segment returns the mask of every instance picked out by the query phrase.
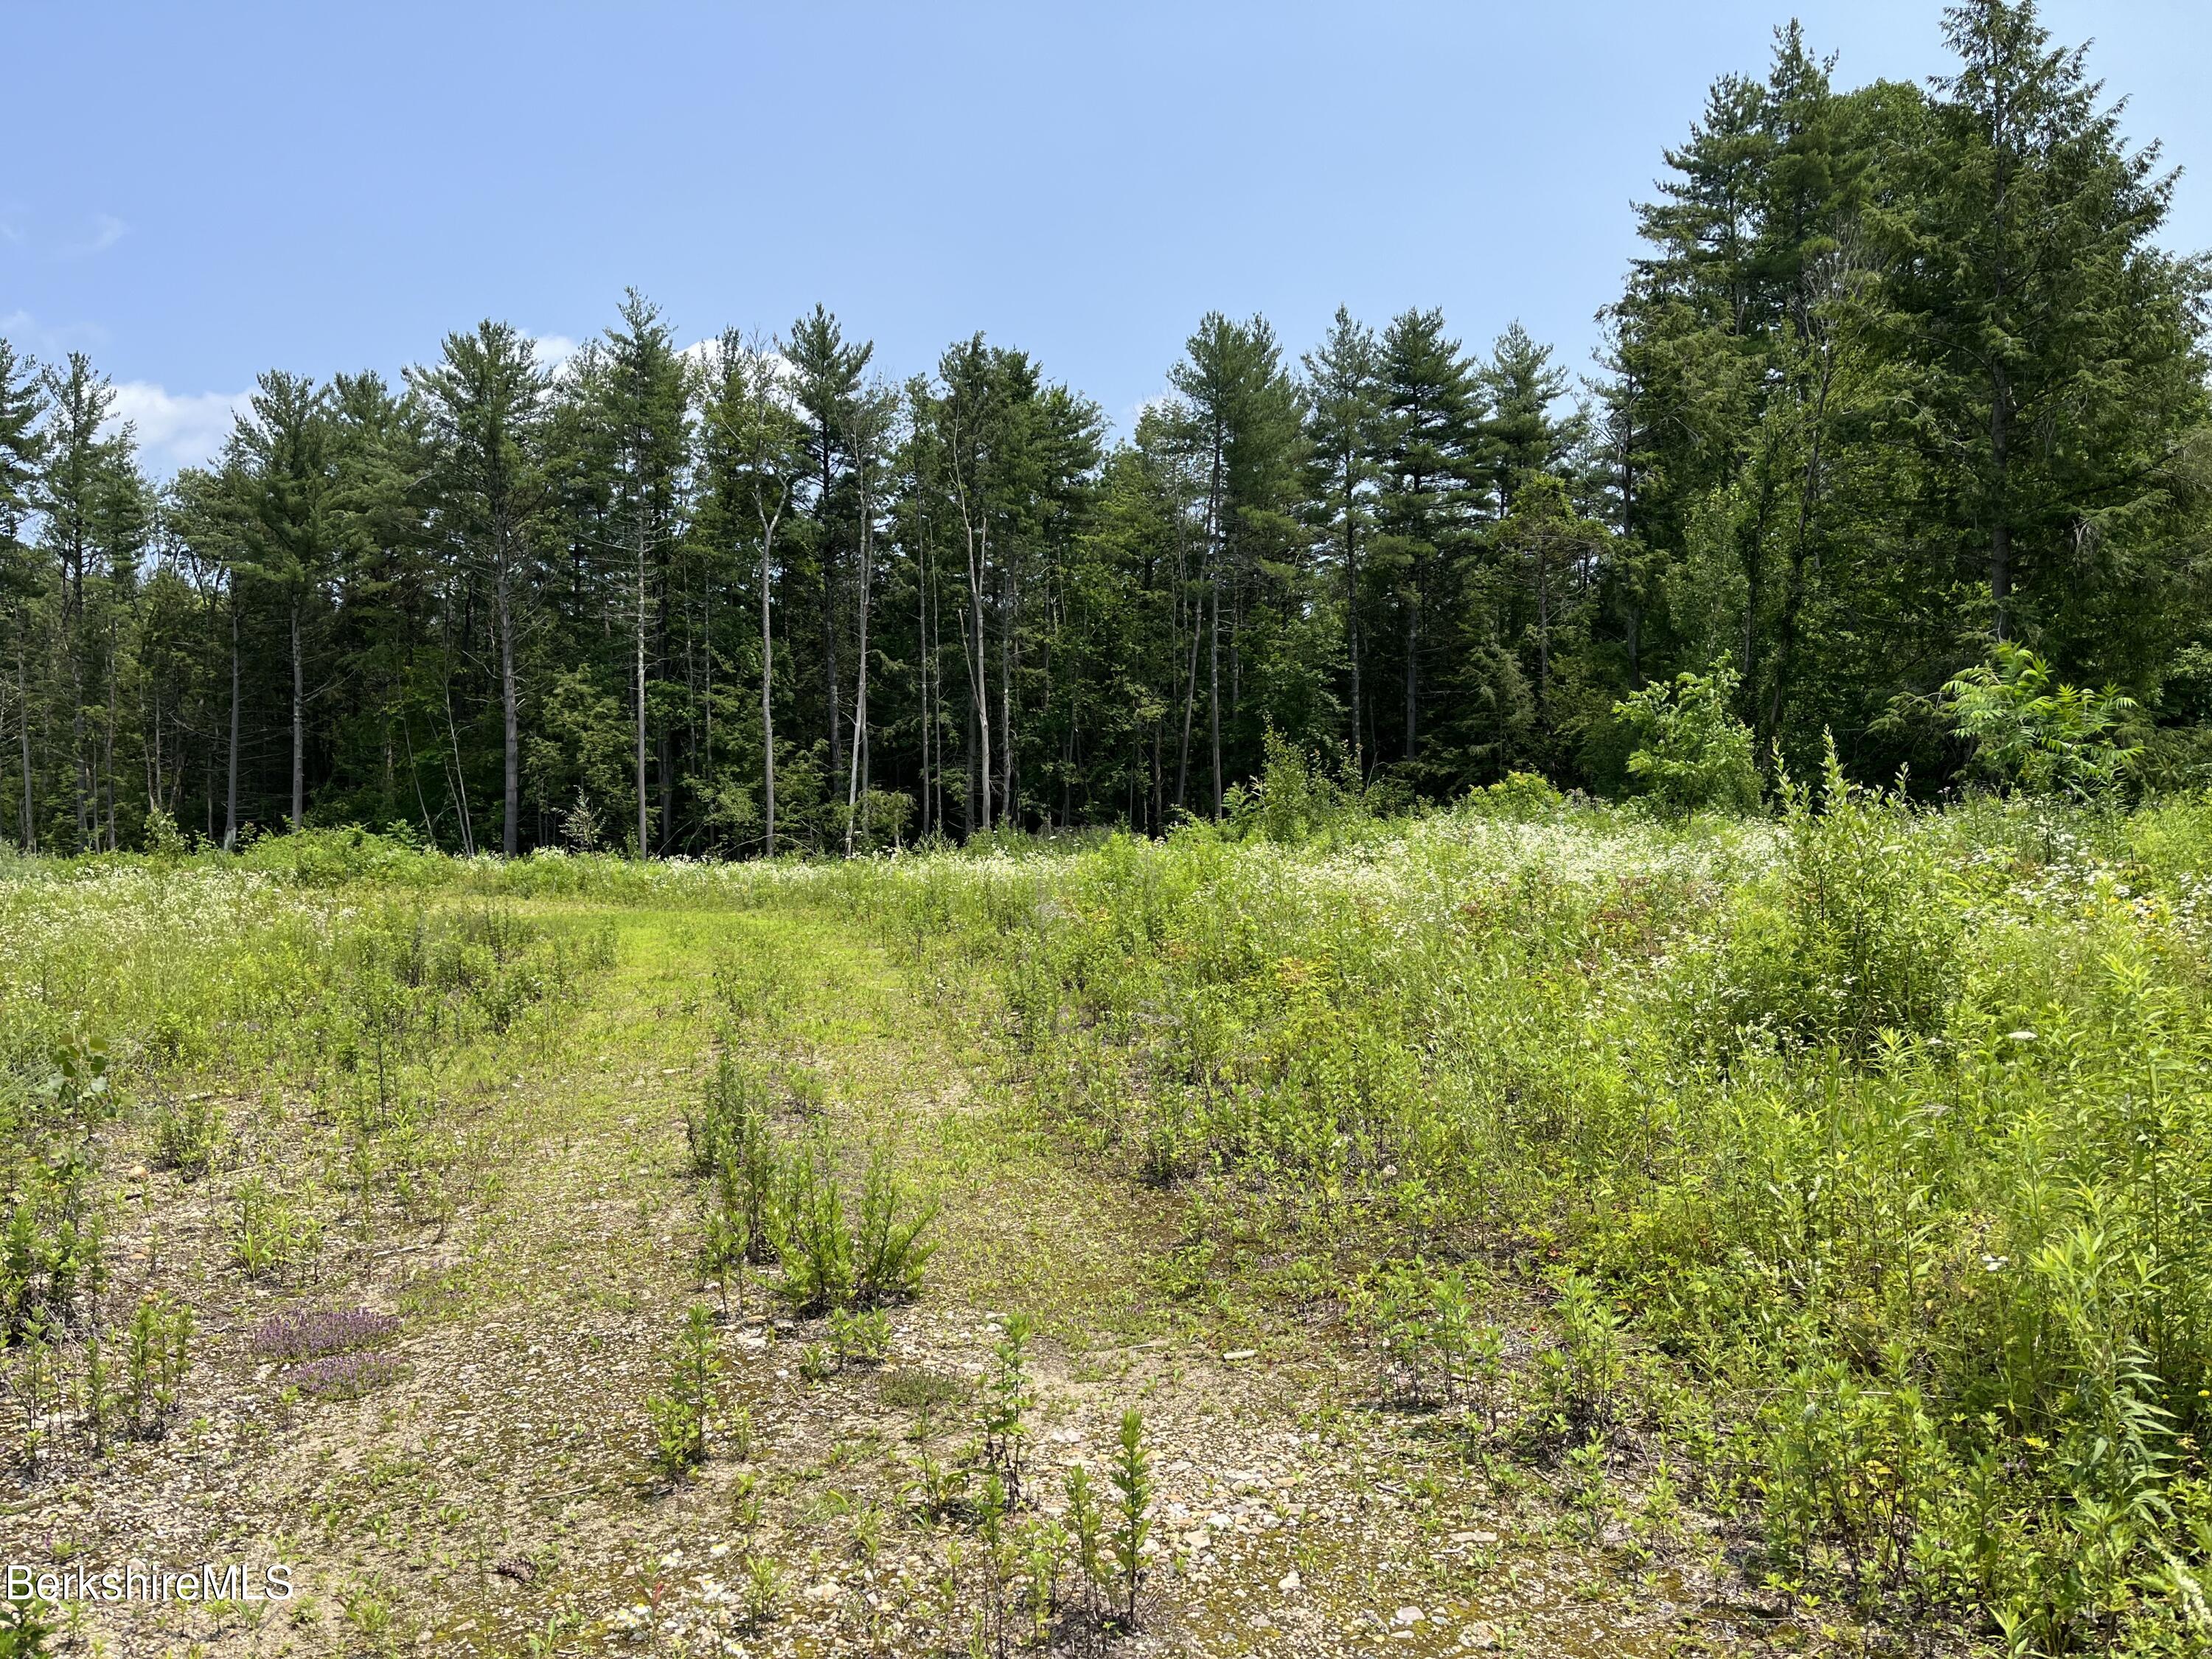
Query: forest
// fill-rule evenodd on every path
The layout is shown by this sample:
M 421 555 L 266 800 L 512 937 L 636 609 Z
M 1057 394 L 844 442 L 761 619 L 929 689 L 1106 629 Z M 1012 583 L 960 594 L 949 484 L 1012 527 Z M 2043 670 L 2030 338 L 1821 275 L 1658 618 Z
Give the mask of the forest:
M 777 334 L 729 330 L 682 349 L 676 322 L 633 291 L 602 337 L 557 362 L 507 323 L 460 327 L 403 375 L 266 373 L 214 462 L 150 477 L 99 368 L 80 353 L 43 365 L 0 341 L 0 817 L 23 848 L 70 854 L 354 822 L 465 854 L 604 847 L 650 855 L 855 850 L 984 832 L 1217 819 L 1275 735 L 1390 803 L 1438 802 L 1519 771 L 1606 796 L 1638 793 L 1625 701 L 1686 672 L 1720 678 L 1766 774 L 1814 768 L 1830 733 L 1850 775 L 1930 793 L 1964 781 L 1970 759 L 1942 689 L 2006 645 L 2124 710 L 2147 783 L 2196 779 L 2212 705 L 2203 264 L 2160 241 L 2177 178 L 2029 7 L 1983 0 L 1948 15 L 1953 70 L 1928 88 L 1886 80 L 1845 90 L 1793 24 L 1763 68 L 1716 82 L 1646 202 L 1600 362 L 1580 374 L 1510 320 L 1337 315 L 1295 358 L 1269 319 L 1207 313 L 1127 434 L 1027 353 L 976 333 L 901 380 L 848 324 L 818 307 Z

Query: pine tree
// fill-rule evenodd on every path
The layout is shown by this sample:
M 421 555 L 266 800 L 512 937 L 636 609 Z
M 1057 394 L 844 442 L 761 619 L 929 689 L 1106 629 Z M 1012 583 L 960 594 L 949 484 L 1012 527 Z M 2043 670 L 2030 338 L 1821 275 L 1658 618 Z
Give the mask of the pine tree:
M 441 525 L 490 585 L 498 659 L 502 726 L 502 852 L 510 858 L 517 854 L 521 813 L 518 641 L 537 579 L 536 522 L 548 495 L 539 449 L 548 379 L 535 363 L 533 344 L 510 325 L 485 319 L 473 333 L 447 335 L 439 364 L 410 373 L 410 381 L 425 403 L 436 447 L 434 481 Z
M 0 605 L 6 608 L 8 665 L 14 670 L 13 710 L 20 763 L 19 836 L 25 851 L 37 851 L 36 793 L 33 772 L 31 659 L 35 648 L 33 607 L 40 586 L 35 558 L 24 539 L 36 501 L 44 442 L 39 424 L 44 411 L 44 392 L 34 366 L 0 337 Z
M 1462 597 L 1454 589 L 1477 520 L 1485 506 L 1480 484 L 1481 404 L 1474 369 L 1457 342 L 1446 337 L 1442 311 L 1415 309 L 1393 319 L 1381 339 L 1384 416 L 1376 460 L 1381 483 L 1371 556 L 1379 570 L 1389 572 L 1399 619 L 1403 732 L 1401 760 L 1412 769 L 1418 762 L 1426 617 L 1431 609 L 1448 613 Z
M 1362 614 L 1364 605 L 1360 556 L 1373 520 L 1373 491 L 1382 408 L 1379 349 L 1372 329 L 1356 322 L 1340 306 L 1322 344 L 1304 357 L 1310 439 L 1310 495 L 1318 510 L 1340 585 L 1349 681 L 1349 720 L 1354 758 L 1364 775 L 1365 757 L 1370 751 L 1363 688 Z

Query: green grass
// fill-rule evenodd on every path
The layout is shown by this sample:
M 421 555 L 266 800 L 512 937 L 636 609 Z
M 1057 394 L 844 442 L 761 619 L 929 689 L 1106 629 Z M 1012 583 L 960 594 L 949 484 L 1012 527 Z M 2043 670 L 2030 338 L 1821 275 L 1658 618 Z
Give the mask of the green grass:
M 1206 1577 L 1179 1518 L 1155 1589 L 1221 1641 L 1297 1561 L 1338 1631 L 1392 1616 L 1404 1550 L 1473 1613 L 1553 1642 L 1577 1620 L 1641 1618 L 1656 1576 L 1794 1613 L 1808 1642 L 1924 1627 L 2029 1651 L 2185 1651 L 2205 1634 L 2196 1578 L 2212 1550 L 2212 1500 L 2197 1443 L 2212 1407 L 2209 942 L 2212 807 L 2183 799 L 2123 815 L 1983 802 L 1930 814 L 1830 782 L 1778 819 L 1661 823 L 1516 785 L 1429 817 L 1377 823 L 1338 801 L 1247 813 L 1237 829 L 834 863 L 635 866 L 605 859 L 453 861 L 337 833 L 264 842 L 243 858 L 0 865 L 0 1106 L 6 1109 L 11 1382 L 38 1410 L 17 1461 L 33 1480 L 123 1481 L 223 1435 L 247 1510 L 311 1537 L 327 1570 L 309 1648 L 434 1631 L 483 1652 L 522 1651 L 525 1631 L 603 1629 L 590 1571 L 651 1578 L 671 1541 L 732 1528 L 732 1585 L 758 1559 L 788 1580 L 769 1623 L 860 1619 L 797 1595 L 830 1560 L 926 1603 L 948 1539 L 962 1544 L 961 1605 L 1012 1620 L 1023 1570 L 994 1561 L 962 1497 L 931 1522 L 905 1497 L 921 1459 L 956 1478 L 994 1332 L 1026 1313 L 1047 1361 L 1036 1428 L 1085 1445 L 1097 1479 L 1123 1407 L 1139 1403 L 1198 1481 L 1219 1437 L 1302 1424 L 1301 1480 L 1413 1530 L 1395 1546 L 1316 1533 Z M 776 1146 L 815 1149 L 857 1218 L 869 1166 L 938 1213 L 922 1288 L 881 1358 L 802 1368 L 835 1332 L 776 1296 L 790 1263 L 739 1266 L 726 1358 L 702 1462 L 655 1477 L 647 1410 L 700 1280 L 711 1178 L 693 1175 L 684 1124 L 730 1063 L 769 1102 Z M 278 1403 L 243 1351 L 240 1308 L 361 1298 L 403 1315 L 404 1365 L 359 1401 Z M 198 1308 L 203 1332 L 167 1441 L 94 1450 L 82 1425 L 86 1336 L 160 1292 Z M 316 1469 L 408 1470 L 450 1443 L 456 1468 L 356 1489 Z M 1455 1566 L 1474 1528 L 1500 1534 L 1472 1579 Z M 520 1491 L 494 1474 L 530 1445 L 545 1448 Z M 489 1564 L 539 1553 L 526 1589 Z

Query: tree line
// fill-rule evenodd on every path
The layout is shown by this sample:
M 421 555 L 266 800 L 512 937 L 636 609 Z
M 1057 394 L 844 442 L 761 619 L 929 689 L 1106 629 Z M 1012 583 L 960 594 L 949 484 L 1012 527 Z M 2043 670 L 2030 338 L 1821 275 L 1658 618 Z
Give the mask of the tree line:
M 0 340 L 0 732 L 9 740 L 0 810 L 21 846 L 67 852 L 328 822 L 392 826 L 470 854 L 562 844 L 701 854 L 877 847 L 919 837 L 1218 815 L 1273 736 L 1325 755 L 1383 799 L 1437 799 L 1520 769 L 1608 793 L 1636 787 L 1621 702 L 1678 672 L 1719 669 L 1763 757 L 1803 767 L 1831 732 L 1854 770 L 1940 784 L 1962 763 L 1940 689 L 2002 645 L 2029 647 L 2068 680 L 2118 687 L 2141 708 L 2149 762 L 2172 777 L 2195 772 L 2212 700 L 2203 264 L 2160 245 L 2176 177 L 2128 141 L 2080 51 L 2054 47 L 2027 3 L 1975 0 L 1946 12 L 1950 74 L 1844 90 L 1791 24 L 1761 74 L 1723 76 L 1660 179 L 1594 373 L 1573 378 L 1517 325 L 1469 350 L 1437 309 L 1411 308 L 1375 327 L 1343 312 L 1294 360 L 1267 320 L 1207 314 L 1127 437 L 1026 353 L 974 335 L 902 382 L 819 306 L 776 337 L 728 332 L 682 350 L 669 319 L 634 292 L 603 337 L 556 365 L 507 323 L 458 332 L 404 376 L 264 374 L 217 459 L 156 486 L 86 356 L 41 366 Z

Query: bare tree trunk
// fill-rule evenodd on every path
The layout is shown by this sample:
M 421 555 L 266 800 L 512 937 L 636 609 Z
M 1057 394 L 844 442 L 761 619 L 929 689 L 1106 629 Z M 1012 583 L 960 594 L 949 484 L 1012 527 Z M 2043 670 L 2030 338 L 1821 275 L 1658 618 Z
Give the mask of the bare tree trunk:
M 765 854 L 773 857 L 775 848 L 774 728 L 772 709 L 773 658 L 771 614 L 772 551 L 774 531 L 784 508 L 781 499 L 774 514 L 757 501 L 763 530 L 759 576 L 762 670 L 761 712 L 763 742 L 763 785 Z
M 1404 758 L 1410 763 L 1414 758 L 1417 736 L 1417 664 L 1419 592 L 1417 574 L 1409 581 L 1406 602 L 1404 691 Z
M 637 817 L 637 856 L 641 860 L 651 857 L 647 774 L 646 570 L 647 549 L 641 492 L 638 507 L 640 515 L 634 534 L 635 577 L 635 781 Z
M 1359 628 L 1359 589 L 1355 514 L 1357 506 L 1352 467 L 1346 467 L 1345 549 L 1346 575 L 1346 616 L 1350 663 L 1350 709 L 1356 775 L 1364 781 L 1365 775 L 1362 716 L 1361 645 Z
M 1220 578 L 1217 568 L 1212 590 L 1209 613 L 1209 711 L 1212 769 L 1212 815 L 1217 821 L 1221 817 L 1223 798 L 1222 757 L 1220 727 L 1220 661 L 1219 633 Z
M 844 851 L 851 858 L 854 849 L 854 814 L 863 790 L 863 756 L 866 743 L 869 622 L 872 581 L 872 507 L 866 481 L 867 454 L 864 447 L 855 453 L 860 520 L 858 643 L 853 744 L 848 776 L 848 807 Z
M 495 594 L 500 651 L 503 724 L 504 793 L 503 798 L 502 852 L 507 859 L 517 855 L 520 808 L 519 778 L 519 715 L 508 563 L 503 546 L 495 573 Z
M 1009 563 L 1002 571 L 1002 611 L 1000 650 L 1000 810 L 1001 823 L 1012 822 L 1017 811 L 1014 792 L 1014 742 L 1012 720 L 1011 677 L 1013 639 L 1016 622 L 1016 597 L 1012 571 Z
M 988 517 L 979 524 L 969 518 L 963 491 L 962 508 L 966 536 L 970 617 L 967 655 L 970 693 L 978 744 L 979 814 L 976 826 L 985 834 L 993 827 L 991 783 L 993 763 L 983 611 L 982 575 L 988 562 Z
M 230 672 L 231 689 L 227 764 L 227 806 L 222 846 L 227 852 L 234 848 L 239 828 L 240 741 L 241 713 L 241 661 L 237 597 L 234 582 L 230 600 Z
M 289 610 L 292 678 L 291 721 L 292 729 L 291 824 L 295 833 L 304 826 L 304 654 L 300 599 L 295 596 Z
M 1991 586 L 1994 637 L 1999 641 L 2006 640 L 2012 582 L 2010 536 L 2007 496 L 2009 428 L 2009 386 L 2001 369 L 1993 371 L 1991 435 L 1995 509 L 1991 516 Z
M 22 788 L 21 808 L 21 840 L 26 853 L 36 853 L 37 844 L 31 726 L 31 706 L 28 690 L 27 653 L 19 641 L 18 654 L 19 693 L 19 721 Z

